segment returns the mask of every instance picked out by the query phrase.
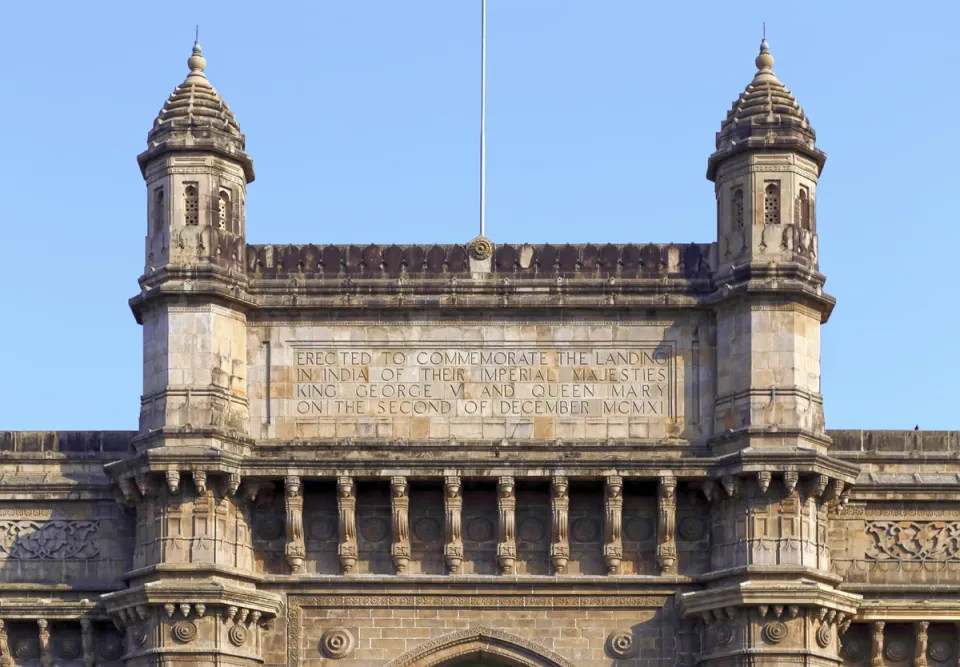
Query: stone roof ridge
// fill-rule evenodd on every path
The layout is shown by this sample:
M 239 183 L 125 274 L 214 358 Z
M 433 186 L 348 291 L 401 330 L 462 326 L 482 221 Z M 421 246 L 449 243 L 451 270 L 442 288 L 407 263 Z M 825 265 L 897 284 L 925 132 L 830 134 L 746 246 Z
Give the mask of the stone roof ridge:
M 202 54 L 202 50 L 198 41 L 194 43 L 191 56 L 187 60 L 189 72 L 183 83 L 177 86 L 165 102 L 154 122 L 150 137 L 172 126 L 211 126 L 235 137 L 242 137 L 240 127 L 228 105 L 217 92 L 205 74 L 206 61 Z
M 364 275 L 370 277 L 386 274 L 431 274 L 470 273 L 470 260 L 490 260 L 493 272 L 530 277 L 547 274 L 574 274 L 586 277 L 601 276 L 646 277 L 668 275 L 687 277 L 709 276 L 713 243 L 607 244 L 491 244 L 479 248 L 472 242 L 468 244 L 400 244 L 378 245 L 327 244 L 247 245 L 247 274 L 275 275 L 282 274 L 315 274 L 327 276 L 342 274 Z

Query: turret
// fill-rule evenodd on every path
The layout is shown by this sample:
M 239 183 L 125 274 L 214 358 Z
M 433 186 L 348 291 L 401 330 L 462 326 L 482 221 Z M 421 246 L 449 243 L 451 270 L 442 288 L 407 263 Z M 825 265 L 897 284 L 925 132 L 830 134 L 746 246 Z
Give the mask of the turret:
M 816 184 L 827 156 L 815 146 L 816 135 L 801 107 L 791 93 L 772 71 L 774 60 L 764 39 L 756 61 L 757 71 L 752 81 L 734 103 L 716 136 L 716 151 L 709 157 L 707 177 L 714 182 L 718 208 L 717 223 L 721 268 L 755 261 L 788 261 L 801 263 L 815 269 L 817 264 L 816 209 Z
M 188 60 L 189 74 L 167 99 L 148 134 L 148 148 L 137 157 L 148 191 L 145 276 L 166 266 L 212 263 L 242 271 L 245 229 L 244 210 L 247 184 L 254 180 L 252 159 L 245 153 L 245 138 L 231 110 L 210 83 L 204 71 L 207 65 L 198 42 Z

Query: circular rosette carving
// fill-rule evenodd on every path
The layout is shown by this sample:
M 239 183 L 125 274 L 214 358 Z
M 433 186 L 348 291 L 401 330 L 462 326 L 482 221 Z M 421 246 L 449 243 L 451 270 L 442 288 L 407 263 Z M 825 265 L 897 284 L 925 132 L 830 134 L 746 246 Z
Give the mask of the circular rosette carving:
M 378 542 L 383 540 L 389 535 L 389 528 L 388 524 L 384 519 L 377 517 L 371 517 L 362 521 L 360 527 L 361 535 L 367 540 L 371 542 Z
M 769 642 L 774 644 L 782 642 L 786 637 L 788 633 L 787 627 L 783 622 L 777 621 L 773 621 L 766 624 L 763 629 L 764 638 Z
M 491 257 L 493 253 L 493 243 L 487 238 L 482 236 L 478 236 L 471 241 L 468 245 L 468 250 L 471 256 L 477 260 L 485 260 Z
M 133 635 L 133 641 L 136 646 L 143 646 L 147 641 L 148 637 L 146 629 L 143 625 L 138 625 L 135 629 Z
M 907 642 L 900 640 L 891 640 L 886 645 L 884 653 L 889 660 L 893 662 L 900 662 L 904 661 L 909 657 L 911 652 Z
M 123 642 L 122 637 L 118 634 L 110 632 L 97 638 L 96 643 L 100 657 L 106 661 L 111 661 L 119 659 L 123 653 Z
M 492 523 L 484 517 L 478 517 L 471 520 L 467 527 L 467 536 L 471 541 L 478 542 L 484 542 L 492 539 L 494 533 Z
M 246 627 L 243 623 L 238 623 L 231 627 L 228 633 L 228 637 L 231 643 L 238 647 L 243 645 L 246 641 L 248 636 L 248 631 Z
M 733 638 L 733 629 L 729 623 L 721 622 L 715 626 L 715 637 L 717 645 L 722 646 L 729 644 Z
M 704 532 L 702 520 L 696 517 L 685 517 L 680 523 L 678 527 L 678 534 L 681 539 L 685 541 L 695 541 L 701 539 Z
M 600 529 L 599 522 L 587 517 L 583 517 L 576 520 L 573 524 L 571 534 L 575 541 L 582 542 L 591 542 L 599 539 Z
M 608 641 L 610 654 L 616 658 L 628 658 L 633 657 L 636 651 L 636 646 L 632 632 L 621 630 L 611 634 Z
M 62 640 L 59 645 L 59 657 L 64 660 L 76 660 L 82 655 L 82 645 L 79 639 L 71 637 Z
M 12 652 L 15 658 L 22 660 L 38 659 L 40 653 L 39 648 L 39 644 L 36 640 L 28 638 L 18 638 L 14 643 L 13 651 Z
M 930 658 L 935 661 L 940 662 L 948 662 L 953 656 L 953 649 L 949 642 L 945 641 L 933 641 L 930 645 L 928 652 Z
M 350 631 L 344 628 L 334 628 L 326 631 L 321 638 L 321 643 L 323 651 L 329 658 L 336 659 L 345 657 L 353 651 L 355 643 L 354 638 Z
M 867 654 L 867 647 L 866 643 L 858 639 L 853 639 L 846 641 L 843 645 L 843 653 L 852 661 L 857 662 L 865 658 Z
M 817 643 L 821 648 L 825 648 L 829 646 L 832 640 L 833 634 L 831 627 L 825 624 L 819 627 L 816 633 L 816 639 Z
M 173 637 L 178 641 L 182 643 L 190 643 L 196 638 L 198 631 L 196 624 L 191 621 L 182 620 L 174 623 L 172 630 Z

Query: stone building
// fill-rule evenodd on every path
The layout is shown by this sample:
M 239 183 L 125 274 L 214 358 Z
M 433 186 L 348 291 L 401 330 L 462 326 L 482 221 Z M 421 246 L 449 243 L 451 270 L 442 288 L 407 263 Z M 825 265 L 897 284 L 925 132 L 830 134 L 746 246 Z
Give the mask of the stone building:
M 0 665 L 410 666 L 488 664 L 540 666 L 689 665 L 956 666 L 960 617 L 960 438 L 956 432 L 825 431 L 820 388 L 820 329 L 834 307 L 818 268 L 816 188 L 825 160 L 805 113 L 775 74 L 765 41 L 752 79 L 723 120 L 707 170 L 717 198 L 717 238 L 702 244 L 498 245 L 481 236 L 464 245 L 247 245 L 245 202 L 255 171 L 235 116 L 208 81 L 199 46 L 195 46 L 186 79 L 164 103 L 138 159 L 147 187 L 145 265 L 131 308 L 143 331 L 143 389 L 138 432 L 0 432 L 3 482 L 0 486 Z

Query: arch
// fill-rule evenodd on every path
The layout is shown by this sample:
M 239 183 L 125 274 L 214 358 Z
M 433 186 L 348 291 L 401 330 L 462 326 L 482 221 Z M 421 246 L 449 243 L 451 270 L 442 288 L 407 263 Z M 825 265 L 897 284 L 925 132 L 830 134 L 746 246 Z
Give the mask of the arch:
M 479 626 L 472 629 L 455 632 L 424 643 L 391 661 L 386 667 L 433 667 L 461 659 L 476 658 L 482 659 L 489 658 L 496 662 L 507 663 L 524 667 L 574 667 L 574 663 L 547 649 L 530 641 L 502 631 Z

